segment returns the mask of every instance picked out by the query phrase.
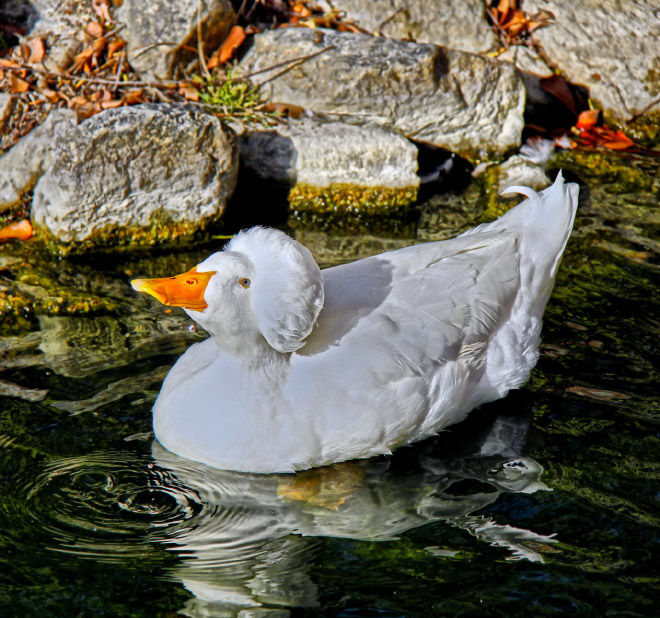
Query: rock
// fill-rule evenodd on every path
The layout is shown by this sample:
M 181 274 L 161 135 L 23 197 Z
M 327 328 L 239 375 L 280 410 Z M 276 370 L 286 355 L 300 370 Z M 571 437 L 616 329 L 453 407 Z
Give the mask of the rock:
M 375 34 L 379 33 L 387 37 L 412 40 L 421 43 L 431 43 L 469 52 L 478 53 L 492 51 L 498 47 L 498 41 L 485 15 L 485 6 L 483 0 L 446 0 L 439 4 L 436 0 L 331 0 L 322 0 L 318 3 L 327 13 L 333 10 L 344 11 L 347 19 Z
M 535 51 L 524 45 L 512 45 L 504 52 L 496 57 L 501 61 L 507 61 L 513 63 L 520 71 L 540 77 L 548 77 L 553 75 L 553 71 L 548 66 Z
M 119 20 L 126 24 L 125 36 L 127 43 L 127 57 L 131 66 L 143 76 L 170 79 L 176 76 L 177 66 L 183 61 L 196 55 L 183 49 L 184 45 L 197 46 L 197 24 L 200 17 L 202 22 L 202 37 L 205 43 L 205 53 L 208 55 L 218 47 L 229 31 L 235 20 L 235 13 L 229 0 L 198 0 L 151 0 L 147 2 L 140 0 L 125 0 L 119 12 Z
M 2 135 L 10 119 L 13 107 L 13 100 L 11 95 L 4 93 L 0 93 L 0 135 Z
M 64 72 L 70 67 L 74 60 L 75 55 L 80 52 L 85 42 L 84 28 L 86 24 L 97 18 L 91 9 L 91 3 L 87 0 L 63 0 L 56 2 L 52 0 L 30 0 L 39 15 L 39 19 L 30 33 L 29 38 L 42 37 L 46 43 L 47 54 L 43 61 L 44 69 L 55 72 Z
M 75 129 L 77 118 L 74 110 L 58 109 L 51 112 L 44 123 L 38 126 L 6 153 L 0 160 L 0 213 L 6 211 L 19 201 L 24 194 L 32 189 L 45 171 L 52 163 L 54 154 L 58 144 L 64 146 Z
M 259 71 L 285 61 L 328 50 L 305 62 L 299 62 L 288 71 L 275 78 L 272 71 L 255 75 L 255 83 L 264 83 L 264 91 L 271 100 L 296 104 L 334 120 L 360 125 L 375 124 L 415 140 L 441 147 L 474 159 L 487 154 L 501 153 L 520 144 L 525 94 L 521 79 L 513 66 L 490 59 L 433 45 L 413 43 L 323 29 L 289 28 L 256 35 L 253 46 L 239 65 L 246 74 Z M 281 65 L 273 71 L 282 73 Z
M 499 180 L 499 191 L 501 192 L 513 185 L 526 186 L 538 191 L 547 187 L 552 183 L 541 166 L 520 155 L 514 155 L 500 165 L 498 170 Z
M 529 14 L 541 10 L 550 10 L 556 18 L 553 24 L 535 31 L 533 37 L 542 47 L 547 57 L 573 82 L 588 87 L 592 98 L 616 120 L 623 121 L 640 112 L 660 96 L 660 0 L 605 0 L 577 2 L 573 0 L 525 0 L 524 8 Z M 660 119 L 660 106 L 656 106 L 648 115 Z
M 36 228 L 54 237 L 63 252 L 91 246 L 106 246 L 110 244 L 153 244 L 170 240 L 203 228 L 221 215 L 235 185 L 237 172 L 237 147 L 234 133 L 224 128 L 214 116 L 184 106 L 160 104 L 105 110 L 76 126 L 66 140 L 56 140 L 51 162 L 35 186 L 32 208 L 32 220 Z
M 347 211 L 374 214 L 414 203 L 420 181 L 417 175 L 417 148 L 403 137 L 374 126 L 357 127 L 341 123 L 322 124 L 311 120 L 289 122 L 272 131 L 255 131 L 247 133 L 241 140 L 241 162 L 248 169 L 261 178 L 293 185 L 289 197 L 291 208 L 300 211 Z

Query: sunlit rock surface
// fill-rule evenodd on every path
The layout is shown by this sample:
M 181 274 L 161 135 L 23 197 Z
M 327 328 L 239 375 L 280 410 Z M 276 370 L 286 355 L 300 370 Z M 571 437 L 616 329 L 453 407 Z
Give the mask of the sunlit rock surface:
M 127 58 L 133 68 L 143 75 L 167 79 L 175 76 L 178 63 L 191 56 L 191 52 L 183 49 L 183 45 L 195 47 L 197 40 L 197 26 L 199 21 L 206 54 L 212 52 L 222 41 L 233 24 L 235 17 L 231 2 L 227 0 L 209 0 L 197 2 L 186 0 L 150 0 L 146 2 L 139 0 L 125 0 L 118 15 L 120 20 L 126 24 L 125 37 L 127 41 Z
M 158 244 L 201 229 L 221 215 L 236 183 L 238 156 L 235 135 L 211 115 L 181 106 L 160 104 L 107 110 L 71 128 L 67 124 L 65 139 L 57 139 L 45 129 L 27 144 L 19 142 L 19 156 L 12 150 L 2 160 L 6 178 L 17 172 L 6 169 L 21 164 L 20 153 L 35 144 L 49 154 L 40 165 L 43 172 L 35 187 L 31 216 L 37 229 L 50 235 L 64 251 L 79 247 L 142 244 Z M 22 175 L 33 178 L 35 165 Z
M 480 153 L 503 152 L 519 144 L 522 128 L 525 93 L 521 79 L 511 64 L 433 45 L 421 44 L 321 29 L 289 28 L 256 35 L 253 46 L 240 65 L 245 74 L 260 71 L 276 64 L 321 52 L 317 57 L 301 62 L 274 79 L 274 70 L 255 75 L 255 81 L 264 83 L 264 93 L 273 101 L 293 103 L 332 119 L 359 125 L 374 124 L 399 133 L 411 139 L 429 143 L 472 158 L 478 157 Z
M 327 13 L 333 10 L 344 11 L 347 19 L 369 31 L 393 38 L 408 39 L 423 43 L 431 43 L 469 52 L 478 53 L 492 51 L 497 47 L 498 41 L 485 15 L 485 3 L 481 0 L 445 0 L 441 2 L 433 0 L 322 0 L 318 3 Z
M 345 211 L 379 213 L 414 203 L 420 179 L 417 175 L 417 147 L 401 136 L 374 126 L 358 127 L 338 122 L 323 124 L 310 120 L 292 121 L 268 131 L 250 131 L 241 138 L 241 162 L 259 178 L 292 185 L 289 199 L 290 207 L 297 210 L 326 211 Z
M 525 0 L 524 8 L 530 15 L 540 10 L 549 10 L 555 15 L 554 23 L 534 32 L 533 37 L 542 47 L 546 56 L 573 82 L 588 87 L 591 97 L 615 118 L 623 121 L 640 112 L 660 96 L 660 2 L 656 0 L 604 0 L 585 2 L 570 0 Z M 660 107 L 650 111 L 652 117 L 660 120 Z

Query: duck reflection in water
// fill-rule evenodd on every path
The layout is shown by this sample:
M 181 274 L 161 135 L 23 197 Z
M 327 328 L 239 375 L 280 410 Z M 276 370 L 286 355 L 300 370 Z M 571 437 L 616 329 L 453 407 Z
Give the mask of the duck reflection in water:
M 151 490 L 182 494 L 183 499 L 202 506 L 191 518 L 158 529 L 153 538 L 181 557 L 181 562 L 170 572 L 195 596 L 181 612 L 189 616 L 239 616 L 242 609 L 251 608 L 249 616 L 273 615 L 273 608 L 313 607 L 316 603 L 316 587 L 309 573 L 321 537 L 387 541 L 426 523 L 442 520 L 492 545 L 508 550 L 508 560 L 544 561 L 540 552 L 550 551 L 554 538 L 497 522 L 474 513 L 497 500 L 502 493 L 531 493 L 548 488 L 539 480 L 543 468 L 529 457 L 520 456 L 531 419 L 531 413 L 522 416 L 502 414 L 484 428 L 483 419 L 473 418 L 444 436 L 398 452 L 394 457 L 344 463 L 290 475 L 256 475 L 219 470 L 176 456 L 153 441 L 152 454 L 157 463 Z M 456 457 L 442 459 L 433 454 L 455 450 Z M 440 557 L 448 554 L 444 550 L 426 548 Z M 481 439 L 474 438 L 480 428 Z

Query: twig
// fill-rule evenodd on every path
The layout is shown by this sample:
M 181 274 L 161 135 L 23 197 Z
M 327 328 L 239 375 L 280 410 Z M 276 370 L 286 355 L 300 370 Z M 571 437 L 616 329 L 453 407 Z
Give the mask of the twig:
M 265 81 L 270 81 L 275 78 L 301 63 L 320 55 L 335 48 L 334 44 L 329 46 L 312 54 L 295 58 L 275 64 L 260 70 L 254 71 L 245 75 L 235 77 L 234 79 L 246 80 L 251 78 L 256 75 L 274 70 L 287 65 L 291 65 L 286 70 Z
M 382 28 L 395 18 L 397 15 L 403 12 L 403 8 L 398 8 L 398 9 L 394 11 L 391 15 L 381 22 L 376 29 L 376 32 L 381 36 L 383 36 L 382 29 Z
M 115 92 L 119 86 L 121 76 L 126 53 L 125 49 L 121 51 L 115 79 L 115 82 L 112 88 L 112 91 Z
M 109 85 L 115 85 L 115 80 L 96 78 L 91 78 L 65 73 L 56 73 L 44 70 L 37 69 L 31 66 L 21 64 L 20 68 L 14 67 L 2 67 L 6 71 L 15 71 L 30 70 L 34 72 L 48 77 L 52 79 L 59 79 L 79 81 Z M 160 83 L 141 81 L 120 81 L 120 85 L 161 88 L 169 89 L 177 87 L 177 82 L 164 82 Z
M 207 79 L 211 79 L 211 75 L 206 65 L 206 61 L 203 50 L 202 33 L 201 8 L 201 4 L 202 0 L 198 0 L 197 9 L 197 48 L 199 57 L 200 69 L 205 75 Z
M 651 110 L 656 105 L 660 104 L 660 98 L 653 101 L 642 110 L 636 114 L 632 116 L 629 120 L 626 121 L 626 124 L 630 124 L 637 120 Z

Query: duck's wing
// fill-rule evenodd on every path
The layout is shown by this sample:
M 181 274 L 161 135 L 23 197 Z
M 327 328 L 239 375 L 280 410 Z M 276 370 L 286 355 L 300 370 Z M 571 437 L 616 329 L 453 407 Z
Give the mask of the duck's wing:
M 457 358 L 461 354 L 478 353 L 501 323 L 507 318 L 515 299 L 519 284 L 518 235 L 510 233 L 493 232 L 411 247 L 323 271 L 326 301 L 315 329 L 301 353 L 307 355 L 316 354 L 333 347 L 359 347 L 377 352 L 382 351 L 419 370 L 429 363 L 437 363 Z

